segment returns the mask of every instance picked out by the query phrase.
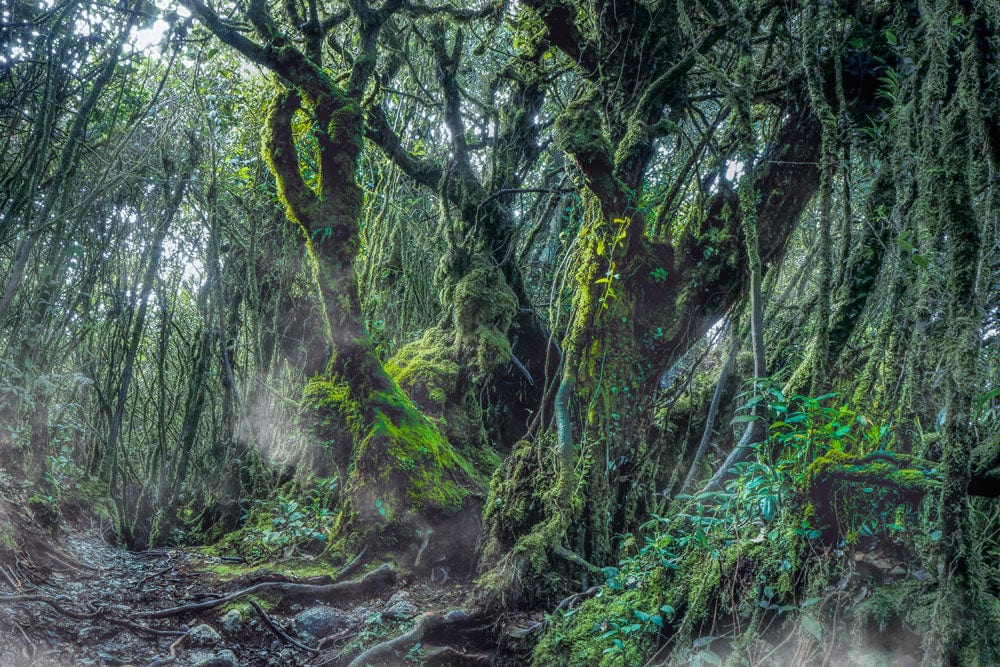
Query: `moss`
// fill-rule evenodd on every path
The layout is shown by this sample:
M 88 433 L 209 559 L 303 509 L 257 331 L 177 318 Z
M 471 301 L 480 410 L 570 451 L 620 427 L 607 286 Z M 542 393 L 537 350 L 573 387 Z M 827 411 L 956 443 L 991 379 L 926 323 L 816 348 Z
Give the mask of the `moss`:
M 454 474 L 475 480 L 475 472 L 467 462 L 459 458 L 449 444 L 427 419 L 410 405 L 396 386 L 392 393 L 376 393 L 370 397 L 374 418 L 366 433 L 354 450 L 353 496 L 370 498 L 372 518 L 381 517 L 390 523 L 399 520 L 408 511 L 440 510 L 448 513 L 458 511 L 468 493 L 468 489 L 453 480 Z M 377 481 L 373 488 L 368 485 L 370 481 Z
M 220 615 L 235 609 L 240 615 L 241 620 L 246 621 L 256 616 L 256 612 L 250 602 L 254 600 L 266 613 L 273 610 L 279 605 L 276 601 L 265 596 L 249 595 L 238 600 L 220 606 Z
M 929 462 L 923 462 L 911 456 L 882 451 L 864 455 L 856 455 L 837 450 L 831 450 L 810 464 L 806 477 L 808 483 L 814 487 L 821 487 L 830 480 L 838 479 L 846 481 L 893 488 L 902 492 L 924 494 L 940 488 L 936 477 L 929 472 L 935 465 Z
M 314 435 L 314 439 L 306 448 L 298 469 L 307 471 L 308 476 L 326 477 L 336 474 L 342 477 L 350 462 L 355 435 L 364 425 L 364 415 L 361 405 L 352 398 L 350 386 L 345 382 L 334 382 L 323 376 L 316 376 L 307 382 L 303 392 L 302 407 L 303 419 L 309 431 Z
M 532 664 L 540 667 L 570 665 L 598 665 L 612 667 L 645 664 L 657 640 L 656 626 L 647 624 L 633 632 L 628 631 L 637 621 L 636 610 L 653 615 L 659 613 L 659 606 L 665 603 L 655 593 L 637 587 L 617 595 L 591 598 L 569 613 L 560 613 L 551 619 L 551 624 L 534 651 Z M 614 638 L 622 642 L 621 650 L 615 650 Z M 614 632 L 619 627 L 625 627 L 627 632 Z
M 276 562 L 261 564 L 239 563 L 207 563 L 199 567 L 199 571 L 213 574 L 224 582 L 242 578 L 254 579 L 267 577 L 273 574 L 278 574 L 293 579 L 307 579 L 312 577 L 329 576 L 335 571 L 334 565 L 324 560 L 316 561 L 282 560 Z
M 455 345 L 455 335 L 438 327 L 429 329 L 417 340 L 404 346 L 386 364 L 386 371 L 410 397 L 433 421 L 460 455 L 472 464 L 478 481 L 485 487 L 489 477 L 500 464 L 499 455 L 490 447 L 483 423 L 483 412 L 475 391 L 476 385 L 463 376 L 463 367 L 458 363 Z
M 455 343 L 457 349 L 475 360 L 475 367 L 479 375 L 485 376 L 505 366 L 510 362 L 511 349 L 507 333 L 517 312 L 517 300 L 500 271 L 494 266 L 482 264 L 474 267 L 456 283 L 451 294 L 456 332 Z
M 580 163 L 585 173 L 601 175 L 602 181 L 589 183 L 599 196 L 617 190 L 612 175 L 612 148 L 610 140 L 605 132 L 599 110 L 600 106 L 591 94 L 584 94 L 570 104 L 556 119 L 555 129 L 558 146 Z
M 893 619 L 915 612 L 918 618 L 922 613 L 913 607 L 920 597 L 921 584 L 913 579 L 895 584 L 887 584 L 875 587 L 869 597 L 855 607 L 854 612 L 854 621 L 860 627 L 864 626 L 869 620 L 875 622 L 880 631 L 884 631 Z
M 451 348 L 453 338 L 441 329 L 436 327 L 429 330 L 419 339 L 402 347 L 386 364 L 386 371 L 415 402 L 435 416 L 443 416 L 448 397 L 454 394 L 459 380 L 460 370 L 458 363 L 454 360 Z

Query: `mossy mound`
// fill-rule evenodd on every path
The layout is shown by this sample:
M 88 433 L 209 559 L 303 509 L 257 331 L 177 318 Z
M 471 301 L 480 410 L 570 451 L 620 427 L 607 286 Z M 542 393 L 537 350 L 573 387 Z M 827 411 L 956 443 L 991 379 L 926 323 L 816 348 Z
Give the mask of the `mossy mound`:
M 489 443 L 483 420 L 483 413 L 472 380 L 458 363 L 455 345 L 455 335 L 435 326 L 427 330 L 421 338 L 404 346 L 386 364 L 386 371 L 400 386 L 426 415 L 431 418 L 454 448 L 473 465 L 479 482 L 485 486 L 491 474 L 500 464 L 499 456 Z
M 449 397 L 453 396 L 458 384 L 461 370 L 454 358 L 453 345 L 453 338 L 441 329 L 436 327 L 428 330 L 417 340 L 404 346 L 390 359 L 386 363 L 386 370 L 417 404 L 435 416 L 442 416 L 447 406 Z
M 456 335 L 454 343 L 458 352 L 464 355 L 473 363 L 477 374 L 484 376 L 504 367 L 510 362 L 512 352 L 507 333 L 517 313 L 517 299 L 499 270 L 492 265 L 480 264 L 475 266 L 451 287 L 444 290 L 443 298 L 452 303 Z
M 347 383 L 316 377 L 308 383 L 305 396 L 309 410 L 318 416 L 313 423 L 327 430 L 316 433 L 321 439 L 333 434 L 347 441 L 330 447 L 337 457 L 346 458 L 343 491 L 344 505 L 333 532 L 352 542 L 373 539 L 401 544 L 411 541 L 424 526 L 448 519 L 468 507 L 467 498 L 483 493 L 482 478 L 473 465 L 452 446 L 433 421 L 419 411 L 395 381 L 387 378 L 388 389 L 369 391 L 362 396 Z

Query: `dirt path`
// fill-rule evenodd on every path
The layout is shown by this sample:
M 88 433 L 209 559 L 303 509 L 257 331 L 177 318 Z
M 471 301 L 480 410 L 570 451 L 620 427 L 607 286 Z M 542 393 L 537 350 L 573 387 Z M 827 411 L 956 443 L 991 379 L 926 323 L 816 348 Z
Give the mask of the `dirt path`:
M 76 534 L 66 537 L 61 546 L 67 561 L 79 569 L 54 571 L 33 585 L 17 577 L 16 564 L 7 564 L 0 580 L 0 666 L 196 665 L 200 667 L 234 667 L 238 665 L 345 665 L 369 647 L 410 632 L 428 612 L 442 613 L 460 607 L 468 587 L 452 582 L 446 588 L 414 577 L 392 575 L 390 585 L 362 586 L 323 595 L 273 595 L 274 589 L 261 590 L 257 596 L 243 595 L 218 606 L 152 619 L 148 613 L 182 605 L 202 603 L 264 581 L 296 581 L 277 572 L 255 571 L 226 582 L 217 572 L 224 559 L 173 549 L 132 553 L 106 545 L 96 535 Z M 382 664 L 519 664 L 521 660 L 509 656 L 503 659 L 482 649 L 486 628 L 465 628 L 448 639 L 448 647 L 440 651 L 418 641 Z M 307 583 L 330 584 L 312 577 Z

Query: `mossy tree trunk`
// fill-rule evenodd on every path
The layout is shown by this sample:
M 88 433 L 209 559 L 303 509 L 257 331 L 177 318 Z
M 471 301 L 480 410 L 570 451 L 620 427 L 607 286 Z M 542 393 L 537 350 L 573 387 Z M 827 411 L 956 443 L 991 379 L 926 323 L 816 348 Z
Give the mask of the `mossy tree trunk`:
M 688 220 L 681 234 L 652 233 L 651 228 L 670 230 L 672 211 L 658 211 L 644 204 L 645 174 L 658 142 L 671 133 L 670 113 L 684 107 L 687 71 L 721 36 L 720 24 L 692 39 L 679 26 L 681 19 L 672 9 L 653 15 L 637 2 L 600 16 L 601 40 L 591 39 L 577 23 L 574 4 L 538 0 L 529 3 L 548 28 L 547 40 L 574 63 L 585 83 L 556 122 L 557 143 L 572 157 L 580 173 L 585 211 L 572 268 L 574 291 L 553 422 L 535 441 L 517 448 L 494 483 L 486 508 L 486 561 L 494 567 L 483 580 L 483 596 L 545 596 L 542 572 L 568 570 L 554 563 L 571 563 L 569 573 L 578 574 L 584 561 L 605 565 L 614 555 L 613 535 L 643 516 L 655 483 L 646 467 L 646 430 L 660 377 L 679 356 L 747 292 L 747 261 L 740 223 L 740 196 L 723 180 L 696 219 Z M 818 184 L 819 125 L 804 105 L 802 88 L 794 86 L 776 116 L 782 119 L 762 158 L 753 183 L 761 256 L 764 263 L 778 258 L 791 231 Z M 618 33 L 636 25 L 650 26 L 648 41 L 627 40 Z M 607 80 L 631 82 L 629 86 L 607 86 Z
M 390 2 L 377 10 L 361 2 L 351 5 L 359 33 L 359 43 L 346 78 L 335 81 L 321 66 L 323 36 L 350 15 L 341 14 L 290 21 L 300 29 L 304 51 L 283 33 L 262 2 L 252 2 L 246 14 L 262 42 L 252 42 L 196 0 L 185 3 L 216 36 L 245 56 L 276 73 L 278 90 L 268 110 L 263 140 L 263 153 L 272 171 L 288 219 L 301 226 L 304 246 L 314 274 L 330 347 L 328 358 L 312 360 L 314 375 L 305 388 L 304 405 L 315 441 L 299 462 L 307 475 L 341 475 L 345 502 L 337 529 L 347 544 L 366 538 L 390 540 L 403 547 L 431 522 L 469 508 L 469 495 L 478 493 L 482 483 L 476 472 L 388 375 L 376 355 L 361 312 L 355 264 L 359 248 L 359 228 L 363 193 L 356 176 L 364 134 L 362 97 L 375 69 L 377 36 L 399 5 Z M 295 129 L 299 118 L 308 118 L 308 132 L 300 136 Z M 315 174 L 305 165 L 315 164 Z
M 468 57 L 462 22 L 453 16 L 451 25 L 442 21 L 431 24 L 429 49 L 443 103 L 443 119 L 449 135 L 447 160 L 409 153 L 388 122 L 386 111 L 378 106 L 369 112 L 368 136 L 418 185 L 437 193 L 448 247 L 434 275 L 444 315 L 438 326 L 430 328 L 420 339 L 402 348 L 390 362 L 394 374 L 412 395 L 435 400 L 418 400 L 423 408 L 443 420 L 445 431 L 462 446 L 480 451 L 487 458 L 496 458 L 493 447 L 503 452 L 527 430 L 527 421 L 543 398 L 543 380 L 559 353 L 549 354 L 549 330 L 534 308 L 515 257 L 516 223 L 512 210 L 525 175 L 542 150 L 537 121 L 548 85 L 539 65 L 546 46 L 524 34 L 523 26 L 514 26 L 525 41 L 490 88 L 497 125 L 496 136 L 482 139 L 474 149 L 467 140 L 470 122 L 463 111 L 462 91 L 474 83 L 461 80 L 460 66 Z M 493 418 L 485 418 L 481 397 L 489 401 Z M 489 167 L 475 166 L 486 155 Z M 433 356 L 438 373 L 427 363 Z
M 986 645 L 990 614 L 982 584 L 986 577 L 979 555 L 970 499 L 971 461 L 977 438 L 973 418 L 974 393 L 969 386 L 979 374 L 983 312 L 978 293 L 982 220 L 989 218 L 976 210 L 974 189 L 984 189 L 978 155 L 990 156 L 989 141 L 980 106 L 982 92 L 976 43 L 960 47 L 948 26 L 951 16 L 964 8 L 941 2 L 923 17 L 929 63 L 919 102 L 926 119 L 920 137 L 922 145 L 918 187 L 925 189 L 934 217 L 930 220 L 934 234 L 945 249 L 941 256 L 947 330 L 943 344 L 946 359 L 944 415 L 940 460 L 942 484 L 937 521 L 940 534 L 938 603 L 935 607 L 934 629 L 926 640 L 927 660 L 951 664 L 976 664 L 982 659 L 979 647 Z M 961 67 L 949 67 L 952 56 L 961 58 Z M 984 19 L 973 12 L 966 20 Z

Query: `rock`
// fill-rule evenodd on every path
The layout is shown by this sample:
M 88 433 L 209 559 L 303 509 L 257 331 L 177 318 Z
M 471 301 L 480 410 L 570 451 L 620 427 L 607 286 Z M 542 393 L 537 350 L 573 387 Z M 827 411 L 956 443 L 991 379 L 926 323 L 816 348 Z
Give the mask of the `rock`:
M 200 647 L 212 647 L 216 646 L 222 642 L 222 638 L 218 631 L 209 625 L 205 624 L 201 624 L 188 631 L 187 636 L 191 646 Z
M 890 575 L 897 576 L 901 576 L 906 574 L 906 569 L 901 566 L 897 565 L 890 571 Z
M 390 606 L 402 601 L 409 601 L 409 594 L 405 589 L 400 589 L 394 593 L 389 599 L 387 603 Z
M 919 582 L 923 583 L 931 579 L 931 575 L 927 571 L 923 569 L 918 569 L 912 572 L 912 577 Z
M 401 600 L 393 605 L 384 612 L 383 616 L 392 620 L 407 620 L 417 615 L 418 611 L 415 605 L 410 602 L 405 600 Z
M 233 651 L 227 649 L 218 652 L 200 651 L 193 652 L 190 657 L 192 667 L 239 667 L 239 662 Z
M 238 632 L 243 628 L 243 617 L 239 610 L 234 608 L 226 612 L 219 620 L 220 625 L 225 632 L 231 634 Z
M 318 640 L 326 637 L 349 626 L 351 622 L 349 617 L 343 612 L 335 608 L 323 606 L 316 606 L 301 612 L 292 619 L 292 625 L 296 633 L 305 639 Z

